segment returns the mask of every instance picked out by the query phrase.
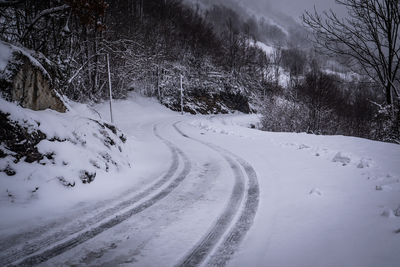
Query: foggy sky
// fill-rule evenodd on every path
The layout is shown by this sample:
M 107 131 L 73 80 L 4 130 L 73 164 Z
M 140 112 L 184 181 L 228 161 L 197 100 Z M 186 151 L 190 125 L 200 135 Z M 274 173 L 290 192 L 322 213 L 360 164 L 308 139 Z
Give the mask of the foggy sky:
M 300 21 L 300 17 L 304 12 L 306 10 L 312 11 L 315 6 L 319 12 L 326 10 L 331 9 L 341 16 L 345 16 L 346 11 L 343 7 L 336 4 L 334 0 L 238 0 L 246 6 L 259 11 L 260 13 L 267 12 L 278 12 L 282 13 L 291 17 L 297 21 Z

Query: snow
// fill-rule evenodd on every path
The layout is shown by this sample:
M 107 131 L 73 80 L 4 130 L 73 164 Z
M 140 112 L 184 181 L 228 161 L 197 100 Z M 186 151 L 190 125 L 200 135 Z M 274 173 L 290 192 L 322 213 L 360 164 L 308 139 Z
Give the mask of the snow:
M 317 188 L 313 188 L 309 193 L 311 195 L 321 196 L 322 194 L 321 190 Z
M 257 175 L 260 193 L 259 204 L 253 224 L 228 265 L 233 266 L 398 266 L 400 261 L 400 146 L 353 137 L 339 136 L 324 136 L 301 133 L 273 133 L 256 130 L 260 119 L 257 114 L 201 115 L 180 115 L 161 106 L 153 99 L 149 99 L 133 94 L 126 100 L 115 100 L 114 105 L 114 117 L 116 125 L 127 135 L 130 144 L 126 153 L 133 165 L 122 170 L 115 169 L 109 174 L 99 174 L 92 184 L 67 189 L 55 183 L 46 191 L 40 186 L 37 196 L 23 203 L 5 201 L 5 190 L 0 203 L 0 213 L 8 215 L 0 223 L 0 239 L 13 229 L 11 222 L 18 224 L 29 218 L 31 226 L 43 224 L 52 209 L 58 210 L 54 217 L 77 207 L 78 203 L 88 207 L 95 202 L 126 196 L 123 192 L 129 188 L 140 190 L 163 174 L 172 161 L 170 152 L 164 143 L 154 136 L 153 129 L 157 129 L 160 136 L 175 145 L 187 156 L 186 163 L 191 165 L 189 174 L 176 189 L 153 206 L 97 236 L 48 261 L 44 265 L 126 265 L 147 266 L 174 265 L 204 236 L 227 205 L 233 184 L 233 172 L 223 155 L 203 144 L 213 144 L 242 158 L 253 167 Z M 107 102 L 93 107 L 98 113 L 93 112 L 85 106 L 71 103 L 72 111 L 64 115 L 50 111 L 36 112 L 24 110 L 3 101 L 0 105 L 3 110 L 9 111 L 16 120 L 30 118 L 28 122 L 40 120 L 40 128 L 48 134 L 64 137 L 70 134 L 70 127 L 84 133 L 86 120 L 81 117 L 109 120 Z M 76 166 L 88 166 L 87 158 L 97 148 L 96 144 L 91 145 L 89 150 L 79 150 L 73 146 L 57 147 L 56 152 L 72 161 L 71 154 L 76 158 Z M 1 174 L 2 191 L 6 179 L 9 186 L 22 184 L 15 182 L 40 169 L 25 165 L 16 170 L 24 175 L 13 180 Z M 42 151 L 55 150 L 47 141 L 39 145 Z M 184 170 L 185 157 L 179 156 L 178 173 Z M 68 174 L 71 170 L 59 166 L 56 172 Z M 22 214 L 31 210 L 35 212 L 35 216 Z M 174 125 L 187 136 L 179 135 Z M 192 137 L 205 143 L 196 142 L 187 137 Z M 34 190 L 35 182 L 30 188 Z M 233 227 L 233 222 L 227 227 Z
M 127 182 L 132 182 L 126 177 L 131 165 L 130 155 L 132 148 L 129 138 L 126 144 L 114 136 L 110 129 L 102 128 L 89 117 L 95 118 L 84 105 L 75 104 L 76 109 L 63 114 L 51 110 L 37 111 L 25 109 L 0 98 L 0 108 L 2 112 L 10 114 L 9 119 L 27 127 L 30 131 L 39 130 L 48 136 L 37 145 L 40 154 L 53 154 L 53 159 L 45 158 L 38 163 L 28 163 L 21 159 L 17 164 L 11 156 L 0 160 L 0 170 L 8 166 L 17 172 L 15 176 L 7 176 L 4 172 L 0 172 L 0 213 L 11 215 L 2 219 L 0 225 L 3 230 L 21 220 L 26 220 L 37 215 L 42 216 L 48 216 L 56 210 L 62 211 L 62 209 L 76 204 L 81 201 L 101 199 L 105 195 L 109 195 L 109 190 L 123 189 Z M 79 176 L 84 171 L 96 174 L 95 183 L 89 187 L 81 183 Z M 102 134 L 113 139 L 116 145 L 107 147 L 104 143 L 104 138 Z M 62 185 L 61 180 L 76 186 L 66 187 Z M 9 191 L 12 197 L 8 195 Z M 53 139 L 57 141 L 49 141 Z
M 264 43 L 260 41 L 258 41 L 254 44 L 265 52 L 265 54 L 269 56 L 270 55 L 274 52 L 274 48 L 271 46 Z
M 0 72 L 4 72 L 8 70 L 6 70 L 7 65 L 10 61 L 11 60 L 12 62 L 12 55 L 15 53 L 19 53 L 25 56 L 29 60 L 32 65 L 41 70 L 42 73 L 50 80 L 51 80 L 51 78 L 47 71 L 42 65 L 35 57 L 41 57 L 45 59 L 43 60 L 47 60 L 42 54 L 38 55 L 34 55 L 36 54 L 35 52 L 25 48 L 19 47 L 16 46 L 5 42 L 0 40 Z
M 344 166 L 350 163 L 351 160 L 350 157 L 342 155 L 341 151 L 340 153 L 339 151 L 334 157 L 332 160 L 334 162 L 339 162 L 343 164 L 343 166 Z M 359 166 L 358 164 L 357 166 Z
M 271 133 L 235 126 L 238 117 L 238 125 L 242 125 L 246 115 L 228 117 L 224 116 L 195 120 L 192 125 L 208 131 L 202 135 L 246 158 L 255 168 L 259 176 L 261 200 L 255 223 L 241 246 L 242 250 L 235 256 L 231 266 L 398 266 L 400 241 L 395 231 L 399 229 L 400 217 L 392 215 L 400 203 L 400 149 L 399 145 L 377 142 L 359 138 L 340 136 L 319 136 L 300 133 Z M 224 132 L 234 133 L 230 137 L 222 136 Z M 375 190 L 376 185 L 387 189 L 380 191 Z M 253 122 L 255 117 L 251 114 Z
M 327 74 L 338 76 L 340 79 L 348 82 L 359 81 L 362 77 L 361 75 L 351 71 L 343 73 L 344 72 L 340 72 L 328 69 L 326 69 L 323 71 Z
M 391 218 L 395 218 L 395 215 L 393 210 L 389 208 L 385 208 L 381 215 L 384 217 Z

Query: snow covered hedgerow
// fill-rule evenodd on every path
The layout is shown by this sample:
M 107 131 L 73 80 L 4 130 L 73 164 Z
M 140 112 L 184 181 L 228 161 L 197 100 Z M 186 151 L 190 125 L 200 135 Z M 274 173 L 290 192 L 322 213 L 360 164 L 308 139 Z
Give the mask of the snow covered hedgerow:
M 113 178 L 112 174 L 130 168 L 129 150 L 129 143 L 125 135 L 114 126 L 92 118 L 85 117 L 72 110 L 65 113 L 60 113 L 52 110 L 34 111 L 20 107 L 15 104 L 0 98 L 0 200 L 7 198 L 12 202 L 16 201 L 23 202 L 28 200 L 34 194 L 41 194 L 45 187 L 48 193 L 55 186 L 61 188 L 77 188 L 86 184 L 95 183 L 99 175 L 103 178 Z
M 252 88 L 252 79 L 244 75 L 234 75 L 225 71 L 220 70 L 207 61 L 194 68 L 189 67 L 193 64 L 187 61 L 196 62 L 196 57 L 188 57 L 192 59 L 186 61 L 165 66 L 157 87 L 152 86 L 151 81 L 141 81 L 141 84 L 137 81 L 131 83 L 132 88 L 144 95 L 149 96 L 157 96 L 160 102 L 171 110 L 177 111 L 181 111 L 181 82 L 180 78 L 182 74 L 183 103 L 183 111 L 193 114 L 224 114 L 239 111 L 245 113 L 251 112 L 249 102 L 251 93 L 245 88 Z
M 303 132 L 307 131 L 308 119 L 308 109 L 301 103 L 297 103 L 291 102 L 279 97 L 273 97 L 265 101 L 264 110 L 262 111 L 262 115 L 261 122 L 263 130 L 275 132 Z

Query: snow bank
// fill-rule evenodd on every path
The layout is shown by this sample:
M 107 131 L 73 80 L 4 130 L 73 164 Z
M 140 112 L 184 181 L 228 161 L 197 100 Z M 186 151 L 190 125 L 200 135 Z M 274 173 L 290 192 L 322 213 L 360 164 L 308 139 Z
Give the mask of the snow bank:
M 77 108 L 62 114 L 52 110 L 34 111 L 17 106 L 0 98 L 0 112 L 2 116 L 3 131 L 0 147 L 0 210 L 8 210 L 8 214 L 15 213 L 22 215 L 21 209 L 25 207 L 37 206 L 43 208 L 52 206 L 62 205 L 71 200 L 71 193 L 78 201 L 87 198 L 87 187 L 94 187 L 99 195 L 109 190 L 124 182 L 120 175 L 130 169 L 132 163 L 130 156 L 132 149 L 130 142 L 124 134 L 114 126 L 98 119 L 96 115 L 84 105 L 71 103 Z M 7 132 L 11 129 L 13 133 Z
M 329 69 L 325 69 L 323 70 L 326 74 L 338 76 L 341 79 L 348 82 L 359 81 L 362 77 L 362 76 L 352 71 L 343 73 L 343 72 L 334 71 Z
M 349 166 L 352 168 L 361 170 L 367 178 L 373 180 L 390 183 L 400 184 L 396 181 L 400 180 L 400 146 L 395 144 L 379 142 L 361 138 L 342 136 L 327 136 L 302 133 L 287 133 L 265 132 L 252 129 L 253 128 L 258 128 L 260 117 L 255 114 L 250 115 L 237 113 L 232 115 L 219 115 L 208 117 L 203 117 L 192 121 L 191 125 L 199 128 L 204 132 L 217 133 L 225 135 L 230 135 L 248 139 L 263 139 L 281 148 L 287 148 L 300 151 L 311 156 L 316 157 L 341 167 Z
M 274 48 L 273 47 L 266 44 L 262 42 L 258 41 L 255 43 L 255 47 L 256 46 L 261 49 L 265 52 L 265 54 L 269 56 L 270 55 L 274 52 Z

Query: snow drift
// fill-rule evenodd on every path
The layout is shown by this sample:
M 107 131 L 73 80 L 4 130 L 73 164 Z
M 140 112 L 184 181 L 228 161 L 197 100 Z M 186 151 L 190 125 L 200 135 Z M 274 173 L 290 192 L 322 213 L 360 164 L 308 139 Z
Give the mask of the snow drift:
M 131 164 L 128 154 L 129 150 L 126 136 L 114 126 L 103 121 L 80 115 L 90 113 L 86 106 L 72 103 L 80 112 L 72 110 L 65 113 L 60 113 L 52 110 L 34 111 L 20 107 L 13 103 L 0 99 L 0 121 L 1 125 L 0 136 L 0 202 L 26 203 L 50 192 L 62 194 L 67 189 L 75 189 L 96 181 L 100 175 L 103 179 L 106 174 L 118 172 L 126 168 L 130 168 Z

